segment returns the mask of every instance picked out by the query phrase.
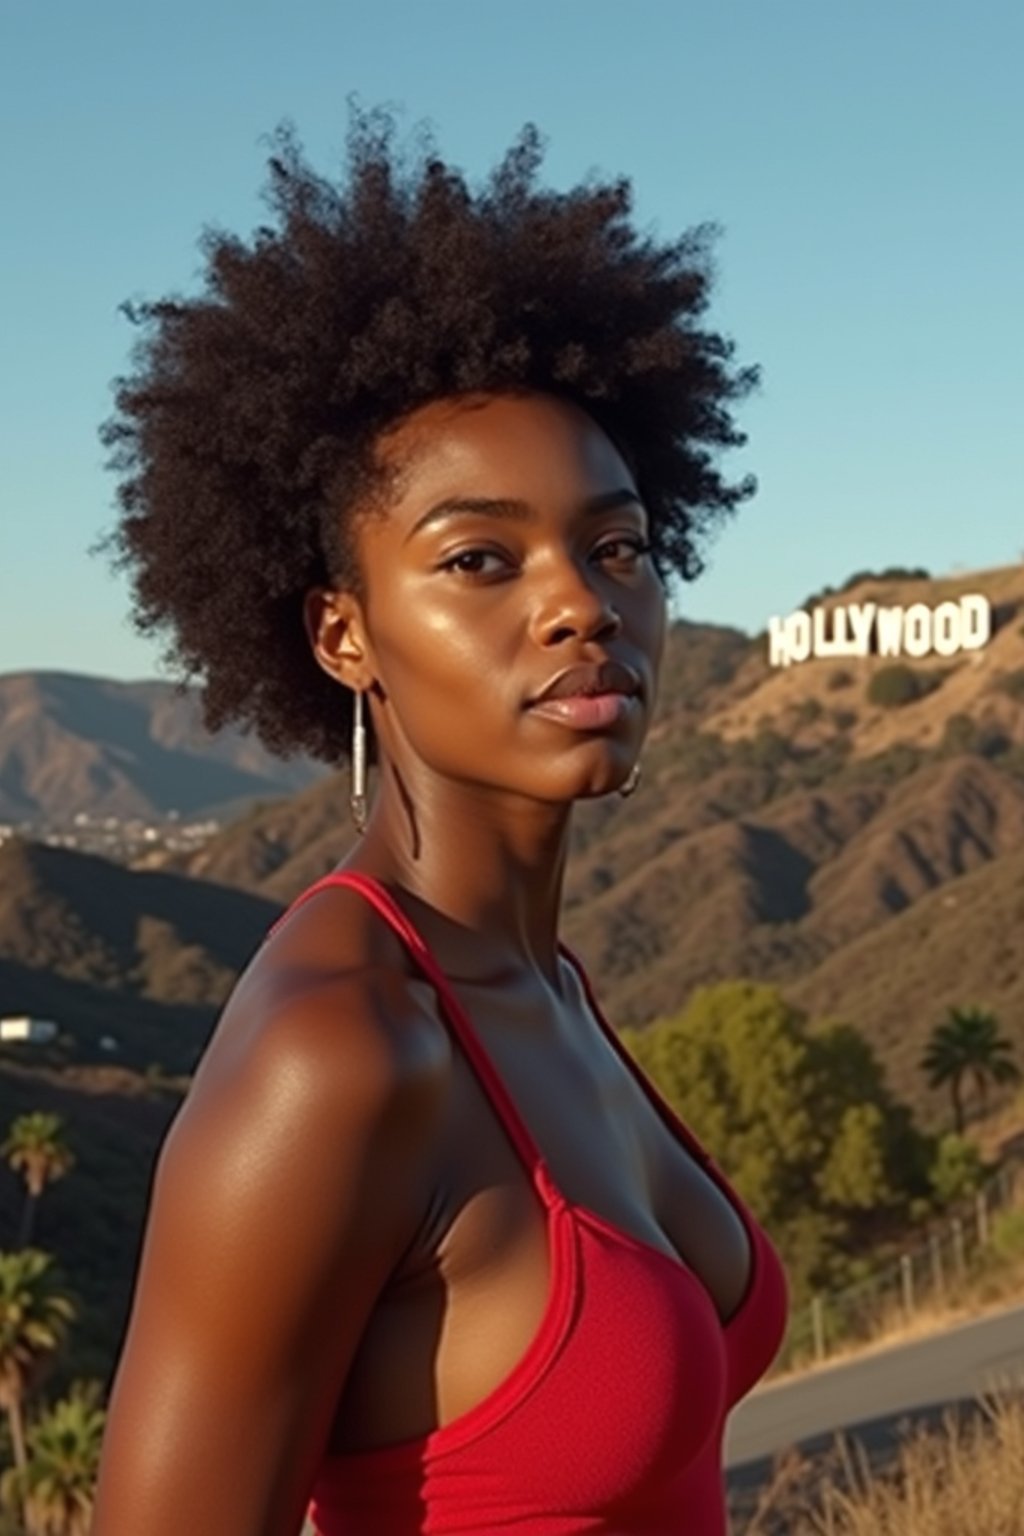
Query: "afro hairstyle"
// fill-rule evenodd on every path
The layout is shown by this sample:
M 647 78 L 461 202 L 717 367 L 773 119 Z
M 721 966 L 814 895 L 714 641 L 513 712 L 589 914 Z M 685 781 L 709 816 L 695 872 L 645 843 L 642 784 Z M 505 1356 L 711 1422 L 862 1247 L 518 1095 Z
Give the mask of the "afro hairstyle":
M 432 399 L 474 392 L 542 391 L 568 398 L 589 413 L 624 453 L 649 511 L 654 557 L 662 576 L 691 578 L 701 570 L 700 538 L 755 489 L 749 476 L 730 485 L 716 469 L 718 450 L 743 443 L 730 409 L 757 381 L 757 369 L 732 365 L 732 343 L 699 323 L 709 300 L 713 227 L 704 225 L 660 244 L 633 226 L 629 182 L 591 179 L 564 194 L 537 185 L 543 149 L 536 129 L 527 126 L 487 180 L 476 191 L 425 142 L 403 155 L 389 113 L 354 113 L 343 176 L 337 186 L 313 172 L 287 126 L 274 136 L 265 198 L 273 219 L 245 240 L 216 229 L 204 233 L 202 287 L 198 295 L 124 306 L 139 331 L 129 373 L 115 382 L 115 412 L 102 431 L 118 481 L 119 517 L 102 545 L 132 580 L 135 628 L 164 638 L 166 658 L 184 680 L 198 680 L 207 726 L 237 722 L 282 756 L 304 752 L 335 765 L 347 755 L 352 697 L 318 667 L 303 627 L 303 597 L 313 586 L 359 587 L 352 519 L 383 485 L 373 446 L 383 431 Z

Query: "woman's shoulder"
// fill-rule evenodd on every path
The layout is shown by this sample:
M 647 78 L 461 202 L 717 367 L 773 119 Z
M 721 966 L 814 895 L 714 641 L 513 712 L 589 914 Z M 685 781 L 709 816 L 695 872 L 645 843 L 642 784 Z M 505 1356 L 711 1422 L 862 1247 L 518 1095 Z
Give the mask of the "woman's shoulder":
M 288 1116 L 302 1139 L 341 1154 L 346 1148 L 333 1143 L 350 1139 L 363 1126 L 368 1136 L 391 1124 L 403 1142 L 418 1134 L 426 1142 L 435 1130 L 451 1067 L 451 1047 L 398 939 L 352 890 L 331 887 L 289 914 L 255 954 L 230 995 L 200 1063 L 175 1129 L 176 1139 L 190 1141 L 206 1127 Z
M 399 1081 L 449 1059 L 447 1038 L 402 941 L 356 891 L 343 886 L 329 886 L 288 912 L 253 956 L 227 1001 L 202 1065 L 214 1070 L 221 1055 L 227 1065 L 244 1055 L 289 1061 L 299 1068 L 306 1057 L 316 1074 L 330 1062 L 344 1083 L 354 1087 L 366 1072 Z

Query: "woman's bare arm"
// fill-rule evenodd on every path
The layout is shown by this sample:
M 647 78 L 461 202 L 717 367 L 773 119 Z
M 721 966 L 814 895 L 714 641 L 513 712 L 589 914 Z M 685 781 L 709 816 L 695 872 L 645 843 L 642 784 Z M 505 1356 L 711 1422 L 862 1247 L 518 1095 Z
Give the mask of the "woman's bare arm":
M 204 1065 L 160 1157 L 133 1312 L 112 1398 L 92 1536 L 291 1536 L 300 1529 L 313 1474 L 324 1448 L 347 1369 L 375 1299 L 418 1223 L 418 1170 L 423 1168 L 440 1100 L 436 1055 L 406 1043 L 417 1036 L 381 1019 L 358 978 L 325 989 L 250 1032 L 242 1051 L 227 1043 Z

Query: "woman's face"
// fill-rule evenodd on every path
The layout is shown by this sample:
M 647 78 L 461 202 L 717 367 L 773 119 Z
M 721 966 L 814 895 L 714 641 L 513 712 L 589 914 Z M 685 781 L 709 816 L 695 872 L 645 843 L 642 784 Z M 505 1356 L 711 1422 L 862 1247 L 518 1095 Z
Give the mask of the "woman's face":
M 630 471 L 606 435 L 584 411 L 549 395 L 463 397 L 431 403 L 404 420 L 380 444 L 382 461 L 398 470 L 384 515 L 361 519 L 356 537 L 364 584 L 359 610 L 380 747 L 410 785 L 423 782 L 423 774 L 548 803 L 607 793 L 621 785 L 639 755 L 652 710 L 665 627 L 664 591 L 647 550 L 648 520 Z

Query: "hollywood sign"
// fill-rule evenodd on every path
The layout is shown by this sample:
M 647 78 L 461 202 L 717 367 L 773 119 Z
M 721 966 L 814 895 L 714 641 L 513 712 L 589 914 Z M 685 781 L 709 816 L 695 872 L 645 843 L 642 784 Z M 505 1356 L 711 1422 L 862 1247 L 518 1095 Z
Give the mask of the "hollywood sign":
M 977 651 L 986 645 L 992 634 L 992 604 L 983 595 L 971 594 L 931 606 L 920 602 L 905 606 L 884 606 L 867 602 L 797 611 L 785 617 L 772 617 L 769 621 L 769 664 L 776 667 L 815 658 L 862 657 L 870 656 L 922 658 L 931 655 L 950 657 L 964 651 Z

